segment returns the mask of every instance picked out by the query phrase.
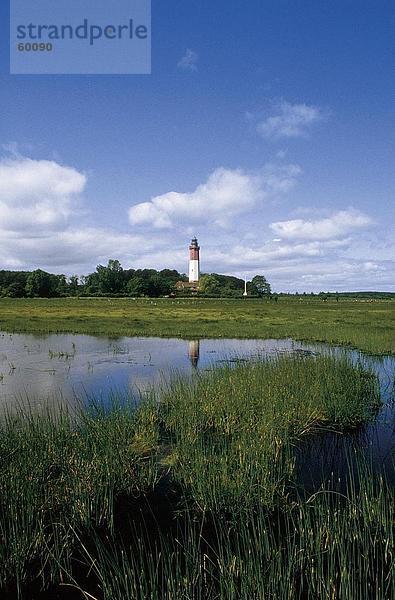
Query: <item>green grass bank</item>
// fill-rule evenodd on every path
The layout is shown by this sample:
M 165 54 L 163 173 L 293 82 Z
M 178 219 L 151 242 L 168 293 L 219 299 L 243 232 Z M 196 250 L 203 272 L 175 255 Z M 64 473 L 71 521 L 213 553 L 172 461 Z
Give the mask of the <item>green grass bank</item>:
M 324 301 L 307 297 L 290 299 L 280 298 L 277 302 L 249 299 L 242 300 L 220 299 L 117 299 L 101 298 L 29 299 L 0 299 L 0 331 L 15 332 L 48 333 L 65 332 L 117 336 L 157 336 L 195 338 L 213 337 L 268 338 L 291 338 L 309 341 L 321 341 L 336 344 L 353 346 L 370 353 L 387 354 L 395 352 L 395 300 L 365 300 L 345 299 Z

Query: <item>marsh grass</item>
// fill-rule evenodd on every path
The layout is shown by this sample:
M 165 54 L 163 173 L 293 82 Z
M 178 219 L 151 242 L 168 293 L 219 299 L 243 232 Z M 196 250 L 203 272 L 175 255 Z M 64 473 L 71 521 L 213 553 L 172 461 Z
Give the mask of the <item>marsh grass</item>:
M 395 566 L 394 543 L 395 500 L 393 491 L 383 479 L 374 480 L 370 468 L 361 457 L 357 460 L 357 478 L 347 477 L 347 494 L 339 493 L 334 486 L 324 486 L 309 498 L 298 498 L 280 510 L 267 511 L 261 506 L 251 512 L 248 519 L 234 521 L 204 513 L 194 519 L 191 512 L 183 513 L 172 526 L 159 526 L 154 539 L 142 526 L 133 528 L 133 542 L 126 543 L 119 535 L 102 540 L 96 534 L 93 552 L 84 547 L 83 560 L 93 569 L 99 583 L 100 597 L 107 599 L 170 600 L 248 600 L 311 599 L 326 598 L 334 600 L 392 600 L 394 592 L 393 570 Z
M 113 527 L 113 511 L 114 499 L 118 494 L 138 495 L 145 493 L 155 485 L 157 478 L 154 455 L 157 444 L 157 421 L 154 407 L 147 403 L 137 411 L 125 407 L 106 412 L 93 408 L 88 412 L 75 415 L 65 412 L 38 414 L 28 410 L 15 415 L 9 414 L 0 426 L 0 534 L 2 542 L 0 549 L 0 586 L 15 578 L 18 592 L 28 582 L 31 574 L 44 576 L 46 585 L 60 578 L 58 564 L 68 565 L 75 543 L 73 531 L 91 525 Z
M 192 382 L 184 380 L 175 381 L 163 395 L 160 407 L 160 415 L 164 429 L 169 433 L 173 449 L 167 460 L 174 470 L 174 477 L 191 495 L 201 509 L 236 513 L 248 511 L 257 504 L 269 507 L 284 496 L 294 471 L 294 445 L 300 438 L 323 427 L 339 429 L 353 428 L 372 418 L 379 403 L 379 390 L 375 376 L 360 365 L 353 365 L 347 357 L 337 358 L 331 356 L 311 357 L 290 355 L 240 363 L 235 366 L 226 366 L 203 375 L 197 374 Z
M 45 587 L 62 598 L 73 589 L 79 597 L 106 600 L 180 600 L 328 598 L 336 599 L 391 598 L 391 571 L 394 559 L 394 492 L 385 481 L 376 480 L 367 465 L 355 477 L 352 470 L 345 472 L 346 494 L 335 481 L 311 495 L 299 494 L 294 477 L 294 449 L 308 434 L 324 428 L 345 431 L 373 418 L 379 402 L 378 382 L 372 372 L 341 357 L 292 355 L 235 363 L 186 379 L 174 378 L 159 394 L 138 404 L 113 400 L 110 409 L 92 403 L 88 409 L 74 414 L 65 412 L 37 414 L 29 410 L 5 417 L 0 429 L 0 591 L 27 599 L 33 585 L 38 593 Z

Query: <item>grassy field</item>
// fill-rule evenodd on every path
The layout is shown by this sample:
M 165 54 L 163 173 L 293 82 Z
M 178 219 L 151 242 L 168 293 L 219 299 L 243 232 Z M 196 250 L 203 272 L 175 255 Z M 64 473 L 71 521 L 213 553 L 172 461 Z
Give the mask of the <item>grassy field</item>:
M 344 473 L 347 490 L 324 484 L 313 495 L 300 495 L 294 476 L 294 449 L 306 435 L 321 428 L 352 429 L 373 418 L 379 402 L 376 376 L 345 358 L 289 356 L 224 367 L 191 379 L 176 379 L 161 390 L 161 402 L 154 397 L 137 406 L 122 402 L 106 412 L 95 406 L 80 413 L 14 414 L 0 424 L 0 598 L 112 600 L 260 600 L 329 598 L 333 600 L 392 599 L 393 595 L 395 493 L 382 479 L 376 479 L 361 461 L 358 473 Z
M 325 301 L 306 298 L 300 299 L 280 299 L 276 302 L 249 299 L 243 300 L 215 299 L 100 299 L 96 298 L 38 299 L 0 299 L 0 330 L 12 332 L 69 332 L 117 336 L 131 335 L 197 338 L 204 337 L 277 338 L 288 338 L 350 345 L 371 353 L 395 353 L 395 300 L 358 300 L 346 299 Z

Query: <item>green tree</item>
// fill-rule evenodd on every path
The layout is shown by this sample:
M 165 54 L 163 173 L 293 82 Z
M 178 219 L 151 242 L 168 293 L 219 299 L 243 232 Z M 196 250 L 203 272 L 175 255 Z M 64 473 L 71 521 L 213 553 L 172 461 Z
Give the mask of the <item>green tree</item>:
M 71 296 L 75 296 L 78 294 L 79 288 L 79 278 L 77 275 L 73 275 L 69 277 L 68 284 L 68 291 Z
M 53 297 L 58 295 L 59 276 L 53 275 L 40 269 L 37 269 L 29 274 L 26 283 L 25 289 L 27 297 Z
M 5 297 L 23 297 L 27 294 L 25 289 L 27 280 L 29 273 L 22 271 L 12 271 L 0 270 L 0 296 Z
M 199 289 L 203 294 L 212 295 L 221 295 L 221 284 L 219 280 L 215 274 L 206 274 L 201 276 L 199 283 Z
M 135 276 L 129 280 L 127 284 L 127 294 L 133 297 L 137 297 L 147 295 L 147 287 L 146 282 L 143 277 L 139 276 Z
M 65 275 L 61 274 L 63 275 L 53 275 L 50 277 L 55 277 L 56 279 L 55 291 L 54 295 L 57 296 L 67 296 L 68 294 L 68 288 L 67 281 Z
M 99 264 L 96 269 L 97 273 L 97 283 L 99 292 L 103 294 L 116 294 L 123 291 L 124 283 L 123 270 L 119 260 L 109 259 L 107 267 Z
M 23 297 L 25 294 L 25 287 L 22 282 L 18 281 L 14 281 L 16 282 L 11 283 L 3 292 L 4 295 L 8 297 L 13 298 Z
M 254 276 L 251 282 L 252 285 L 257 294 L 262 297 L 271 295 L 271 287 L 269 283 L 263 275 L 258 275 Z

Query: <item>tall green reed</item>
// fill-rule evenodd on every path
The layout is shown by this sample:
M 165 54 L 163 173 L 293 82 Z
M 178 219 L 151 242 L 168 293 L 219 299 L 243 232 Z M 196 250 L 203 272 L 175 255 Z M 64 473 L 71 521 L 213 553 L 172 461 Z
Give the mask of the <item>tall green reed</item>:
M 96 537 L 93 551 L 85 550 L 84 559 L 96 574 L 101 599 L 111 600 L 287 600 L 327 598 L 334 600 L 391 600 L 394 596 L 395 542 L 394 538 L 395 494 L 385 480 L 375 480 L 370 468 L 361 458 L 357 460 L 358 477 L 347 477 L 347 491 L 341 494 L 333 485 L 324 486 L 308 499 L 300 497 L 278 510 L 268 511 L 262 506 L 256 508 L 247 519 L 231 520 L 204 514 L 195 519 L 191 510 L 179 514 L 176 526 L 163 525 L 154 543 L 143 528 L 134 531 L 133 542 L 128 544 L 115 537 L 104 540 Z
M 269 507 L 283 498 L 294 470 L 294 456 L 293 447 L 297 440 L 320 427 L 331 427 L 341 429 L 358 425 L 371 417 L 379 402 L 379 391 L 377 381 L 373 373 L 351 363 L 346 357 L 338 358 L 329 355 L 320 357 L 282 356 L 217 369 L 208 374 L 198 375 L 191 381 L 183 380 L 174 381 L 163 395 L 159 410 L 163 429 L 167 432 L 172 443 L 172 450 L 167 462 L 173 466 L 174 477 L 192 496 L 197 505 L 203 510 L 221 510 L 233 513 L 247 511 L 257 503 Z
M 157 441 L 157 419 L 154 405 L 147 403 L 135 411 L 133 406 L 115 407 L 112 411 L 92 410 L 88 412 L 79 411 L 78 415 L 62 410 L 55 412 L 48 409 L 45 413 L 35 413 L 29 409 L 18 414 L 9 414 L 0 425 L 0 534 L 2 541 L 0 548 L 0 586 L 15 577 L 18 591 L 31 574 L 43 576 L 45 584 L 58 580 L 61 574 L 58 564 L 68 565 L 75 545 L 74 530 L 92 524 L 105 526 L 112 530 L 114 518 L 114 499 L 118 494 L 139 495 L 153 488 L 157 479 L 155 456 Z

